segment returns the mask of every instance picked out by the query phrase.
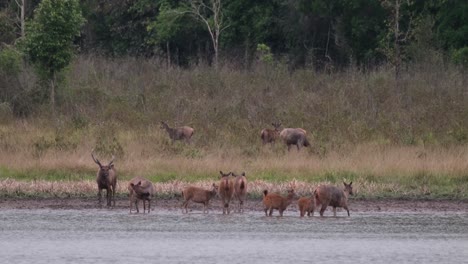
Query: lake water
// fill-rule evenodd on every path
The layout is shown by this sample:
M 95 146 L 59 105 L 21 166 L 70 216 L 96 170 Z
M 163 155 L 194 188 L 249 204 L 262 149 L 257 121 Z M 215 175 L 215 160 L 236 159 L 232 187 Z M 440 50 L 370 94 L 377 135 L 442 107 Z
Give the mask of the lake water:
M 158 210 L 149 214 L 129 215 L 127 210 L 114 209 L 68 210 L 39 209 L 35 210 L 0 210 L 0 263 L 170 263 L 421 263 L 468 263 L 468 213 L 406 213 L 365 213 L 353 212 L 351 217 L 311 217 L 299 218 L 297 213 L 285 211 L 285 217 L 265 217 L 262 212 L 248 212 L 241 214 L 222 215 L 218 212 L 203 214 L 195 212 L 186 215 L 174 210 Z

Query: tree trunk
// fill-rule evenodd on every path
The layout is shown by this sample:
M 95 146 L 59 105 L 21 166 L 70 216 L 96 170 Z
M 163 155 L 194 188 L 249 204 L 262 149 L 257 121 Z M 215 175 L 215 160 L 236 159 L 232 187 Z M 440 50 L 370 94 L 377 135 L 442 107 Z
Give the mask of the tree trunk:
M 52 110 L 52 111 L 55 115 L 55 91 L 56 77 L 56 73 L 54 72 L 51 79 L 50 86 L 51 84 L 50 91 L 50 102 Z
M 20 20 L 21 26 L 21 37 L 24 38 L 25 36 L 25 1 L 27 0 L 22 0 L 20 19 L 21 21 Z
M 400 42 L 399 44 L 400 36 L 399 24 L 400 14 L 400 4 L 399 0 L 395 1 L 395 21 L 394 38 L 395 36 L 394 42 L 394 46 L 395 52 L 394 56 L 395 56 L 394 60 L 395 60 L 394 64 L 395 68 L 395 80 L 397 83 L 397 89 L 399 89 L 400 70 L 401 64 L 401 59 Z
M 167 66 L 169 69 L 171 65 L 171 61 L 170 48 L 169 41 L 166 42 L 167 56 Z

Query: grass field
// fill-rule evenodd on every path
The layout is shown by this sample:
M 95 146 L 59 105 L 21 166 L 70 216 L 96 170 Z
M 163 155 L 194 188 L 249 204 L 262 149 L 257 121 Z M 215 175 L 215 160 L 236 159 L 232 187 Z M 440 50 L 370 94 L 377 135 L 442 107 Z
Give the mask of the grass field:
M 207 187 L 218 180 L 220 170 L 225 171 L 246 172 L 248 178 L 251 195 L 260 197 L 262 189 L 285 191 L 293 181 L 299 193 L 308 194 L 317 184 L 326 183 L 339 184 L 343 181 L 353 181 L 358 197 L 373 198 L 468 199 L 468 148 L 464 146 L 445 148 L 429 148 L 421 146 L 400 146 L 369 144 L 363 144 L 344 146 L 325 155 L 318 154 L 313 150 L 317 146 L 297 152 L 294 148 L 289 154 L 281 143 L 274 146 L 262 146 L 259 140 L 255 154 L 245 155 L 244 150 L 232 148 L 228 151 L 220 150 L 205 150 L 200 147 L 179 142 L 172 145 L 163 130 L 155 129 L 152 135 L 146 135 L 156 141 L 152 143 L 141 135 L 127 131 L 118 136 L 125 153 L 124 157 L 117 157 L 114 163 L 118 172 L 120 182 L 118 193 L 126 193 L 126 181 L 135 176 L 143 176 L 157 184 L 158 194 L 165 196 L 177 195 L 186 184 L 196 184 Z M 0 194 L 6 196 L 29 196 L 33 195 L 46 196 L 83 196 L 96 195 L 95 175 L 98 167 L 92 160 L 90 154 L 93 147 L 86 134 L 76 142 L 77 146 L 71 150 L 52 148 L 37 154 L 34 145 L 34 138 L 41 138 L 36 129 L 29 127 L 23 130 L 12 129 L 19 132 L 10 136 L 13 143 L 18 136 L 17 144 L 0 153 Z M 110 155 L 101 154 L 97 157 L 104 163 L 110 160 Z M 20 123 L 23 128 L 30 125 Z
M 92 148 L 104 163 L 114 155 L 120 181 L 119 192 L 124 194 L 126 183 L 132 176 L 143 176 L 155 182 L 161 195 L 175 196 L 185 184 L 208 185 L 219 178 L 219 170 L 240 172 L 245 171 L 251 184 L 251 195 L 259 197 L 263 187 L 283 191 L 293 181 L 303 194 L 321 183 L 341 184 L 342 180 L 353 181 L 358 197 L 371 198 L 468 199 L 468 96 L 464 73 L 452 65 L 412 65 L 405 70 L 397 88 L 390 66 L 365 71 L 353 67 L 336 73 L 322 73 L 307 69 L 290 72 L 285 67 L 255 68 L 248 71 L 222 66 L 219 71 L 202 66 L 189 69 L 166 68 L 151 60 L 126 58 L 110 59 L 80 55 L 62 77 L 57 89 L 57 113 L 52 113 L 46 104 L 37 102 L 48 98 L 38 97 L 38 87 L 29 68 L 22 69 L 18 80 L 24 80 L 7 88 L 12 91 L 20 90 L 24 93 L 20 105 L 0 103 L 0 194 L 6 196 L 36 195 L 43 196 L 87 196 L 96 194 L 94 179 L 97 168 L 90 156 Z M 284 127 L 301 127 L 307 130 L 312 146 L 298 153 L 294 150 L 288 153 L 284 145 L 261 146 L 260 129 L 270 127 L 272 122 L 281 122 Z M 171 126 L 188 125 L 195 127 L 194 144 L 171 143 L 164 131 L 160 129 L 160 121 L 167 121 Z M 21 118 L 12 114 L 17 107 L 30 114 Z

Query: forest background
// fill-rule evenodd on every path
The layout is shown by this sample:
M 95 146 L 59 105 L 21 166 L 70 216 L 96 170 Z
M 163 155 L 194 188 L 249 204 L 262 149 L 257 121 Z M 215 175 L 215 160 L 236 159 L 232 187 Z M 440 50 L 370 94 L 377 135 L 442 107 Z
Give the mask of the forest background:
M 246 171 L 258 194 L 267 183 L 280 189 L 293 180 L 303 184 L 303 192 L 321 182 L 353 181 L 361 197 L 437 198 L 466 199 L 468 195 L 468 76 L 468 2 L 452 0 L 314 0 L 224 1 L 122 0 L 108 1 L 48 0 L 1 0 L 0 7 L 0 188 L 2 195 L 85 195 L 95 192 L 93 182 L 96 166 L 89 155 L 93 149 L 103 161 L 116 155 L 116 166 L 123 182 L 138 174 L 160 183 L 169 183 L 167 193 L 175 193 L 174 184 L 193 182 L 202 185 L 217 179 L 220 170 Z M 307 130 L 312 146 L 300 152 L 287 152 L 284 145 L 263 146 L 260 139 L 260 130 L 271 126 L 271 122 L 281 122 L 284 127 L 301 127 Z M 158 125 L 165 120 L 172 126 L 189 125 L 195 128 L 193 143 L 171 142 Z M 69 186 L 84 183 L 90 186 L 84 191 Z

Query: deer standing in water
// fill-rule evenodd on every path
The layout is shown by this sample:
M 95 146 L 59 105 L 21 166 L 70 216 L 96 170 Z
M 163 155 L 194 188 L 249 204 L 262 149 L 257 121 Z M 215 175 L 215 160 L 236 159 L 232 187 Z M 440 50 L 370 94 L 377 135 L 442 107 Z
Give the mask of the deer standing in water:
M 131 179 L 128 185 L 127 189 L 129 190 L 130 208 L 130 213 L 132 213 L 133 204 L 135 204 L 136 211 L 139 213 L 138 203 L 139 199 L 143 201 L 143 214 L 146 210 L 146 201 L 148 201 L 148 208 L 147 212 L 150 213 L 151 209 L 151 200 L 155 193 L 154 187 L 152 183 L 146 179 L 140 177 L 136 177 Z
M 221 171 L 220 170 L 221 177 L 219 185 L 218 193 L 221 199 L 223 207 L 223 214 L 230 214 L 230 209 L 229 205 L 234 193 L 234 185 L 233 181 L 232 181 L 229 176 L 233 173 L 230 172 L 226 174 L 225 174 Z
M 334 215 L 336 218 L 336 208 L 340 207 L 344 208 L 347 212 L 348 216 L 350 216 L 348 205 L 348 196 L 353 194 L 352 181 L 348 184 L 344 183 L 344 189 L 339 189 L 338 187 L 331 185 L 321 185 L 314 191 L 314 195 L 316 200 L 316 204 L 317 206 L 321 205 L 320 215 L 323 216 L 324 212 L 328 206 L 332 206 Z
M 98 170 L 96 179 L 98 187 L 98 194 L 99 204 L 101 204 L 102 195 L 101 192 L 104 188 L 106 190 L 107 202 L 107 206 L 112 206 L 111 201 L 113 201 L 113 206 L 115 206 L 115 194 L 117 182 L 117 177 L 113 162 L 114 162 L 114 155 L 111 161 L 106 165 L 102 165 L 98 159 L 94 157 L 94 151 L 92 151 L 91 155 L 95 163 L 99 166 L 99 170 Z
M 234 182 L 234 192 L 235 196 L 239 201 L 238 212 L 243 212 L 243 205 L 246 198 L 247 192 L 247 179 L 245 173 L 246 172 L 241 173 L 243 174 L 237 175 L 234 173 L 231 174 L 235 177 Z
M 295 196 L 295 192 L 294 189 L 289 189 L 287 197 L 284 197 L 276 193 L 270 193 L 269 194 L 267 190 L 264 190 L 263 195 L 263 200 L 265 215 L 268 216 L 272 216 L 273 209 L 277 209 L 279 212 L 281 217 L 282 215 L 283 217 L 283 213 L 286 209 L 292 202 Z M 269 209 L 269 213 L 267 213 L 268 211 Z
M 211 190 L 206 190 L 198 187 L 192 186 L 187 187 L 182 191 L 182 195 L 184 199 L 184 202 L 182 206 L 185 210 L 185 213 L 188 213 L 188 203 L 191 201 L 198 203 L 202 203 L 204 205 L 203 212 L 204 213 L 208 213 L 207 207 L 209 203 L 209 202 L 217 193 L 218 187 L 217 185 L 213 183 Z

